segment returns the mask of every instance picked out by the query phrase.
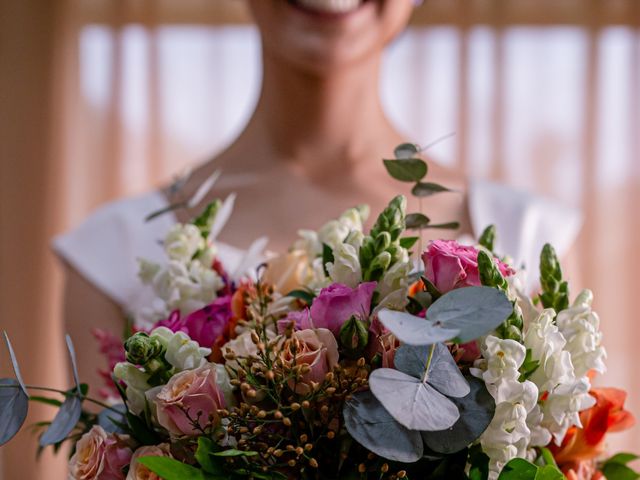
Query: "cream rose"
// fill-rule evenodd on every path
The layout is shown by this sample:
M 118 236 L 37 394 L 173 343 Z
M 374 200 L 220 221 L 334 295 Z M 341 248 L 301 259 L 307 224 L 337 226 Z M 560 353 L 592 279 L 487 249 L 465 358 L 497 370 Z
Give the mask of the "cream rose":
M 70 458 L 69 469 L 69 480 L 125 480 L 124 469 L 130 462 L 132 455 L 132 449 L 127 445 L 128 437 L 114 434 L 107 434 L 102 427 L 95 425 L 91 430 L 83 435 L 76 445 L 76 453 Z
M 173 458 L 170 451 L 170 445 L 166 443 L 155 446 L 144 446 L 137 449 L 134 453 L 132 457 L 129 471 L 125 480 L 161 480 L 161 478 L 136 460 L 142 457 L 148 457 L 152 456 L 159 457 L 166 457 Z

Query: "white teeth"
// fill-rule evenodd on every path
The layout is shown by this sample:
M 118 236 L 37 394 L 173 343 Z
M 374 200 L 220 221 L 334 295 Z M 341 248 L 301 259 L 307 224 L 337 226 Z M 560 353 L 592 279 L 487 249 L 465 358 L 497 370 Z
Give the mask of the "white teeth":
M 358 8 L 362 4 L 364 0 L 296 0 L 297 3 L 304 7 L 323 13 L 335 13 L 337 14 L 349 12 Z

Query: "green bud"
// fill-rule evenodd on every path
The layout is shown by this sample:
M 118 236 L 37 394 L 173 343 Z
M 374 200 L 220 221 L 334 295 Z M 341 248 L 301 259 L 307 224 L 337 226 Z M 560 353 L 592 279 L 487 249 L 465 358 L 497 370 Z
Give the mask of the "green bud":
M 358 356 L 363 352 L 367 345 L 369 340 L 369 334 L 367 326 L 365 322 L 359 319 L 354 315 L 346 322 L 342 326 L 339 333 L 339 337 L 342 347 L 347 354 L 349 356 L 353 357 Z
M 506 329 L 504 336 L 505 339 L 509 339 L 514 340 L 520 342 L 522 338 L 522 334 L 520 330 L 520 329 L 513 325 L 509 325 Z
M 569 303 L 569 292 L 568 283 L 563 280 L 561 266 L 557 255 L 553 247 L 549 244 L 545 244 L 542 251 L 540 259 L 540 280 L 542 292 L 540 298 L 542 303 L 545 308 L 553 308 L 558 312 L 568 307 Z
M 484 250 L 480 250 L 477 257 L 480 280 L 482 285 L 497 288 L 503 291 L 507 289 L 508 285 L 506 281 L 495 262 L 493 255 L 488 253 Z
M 212 226 L 216 216 L 222 204 L 222 202 L 218 199 L 217 199 L 207 205 L 204 210 L 199 216 L 194 219 L 192 223 L 199 228 L 203 236 L 207 237 Z
M 405 227 L 404 222 L 406 211 L 406 198 L 400 194 L 393 199 L 379 216 L 371 231 L 371 234 L 375 239 L 381 232 L 386 231 L 391 232 L 399 229 L 403 231 Z M 392 233 L 392 241 L 394 239 Z
M 151 337 L 143 332 L 138 332 L 126 340 L 124 344 L 126 352 L 126 361 L 135 365 L 144 365 L 159 357 L 164 354 L 165 349 L 164 347 L 157 338 Z
M 375 251 L 380 252 L 384 251 L 390 246 L 391 242 L 391 236 L 389 232 L 383 231 L 376 237 L 375 242 Z
M 488 251 L 492 252 L 494 251 L 494 247 L 496 235 L 496 229 L 495 225 L 490 225 L 485 228 L 479 239 L 479 244 L 488 250 Z
M 390 253 L 385 251 L 377 255 L 374 259 L 364 275 L 366 281 L 376 281 L 380 279 L 385 271 L 388 269 L 391 264 L 392 259 Z

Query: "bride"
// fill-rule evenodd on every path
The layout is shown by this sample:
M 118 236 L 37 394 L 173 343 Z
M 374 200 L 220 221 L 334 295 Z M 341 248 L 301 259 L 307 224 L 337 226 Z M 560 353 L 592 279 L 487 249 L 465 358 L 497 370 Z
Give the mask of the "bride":
M 212 160 L 196 168 L 179 190 L 169 187 L 139 197 L 122 200 L 102 207 L 76 229 L 56 239 L 53 247 L 66 264 L 65 315 L 68 330 L 78 346 L 82 379 L 92 385 L 99 384 L 96 370 L 101 364 L 91 332 L 93 328 L 122 332 L 125 315 L 134 313 L 148 299 L 146 290 L 136 278 L 136 258 L 160 259 L 161 252 L 157 242 L 174 222 L 190 220 L 208 201 L 237 193 L 234 213 L 221 235 L 219 247 L 223 261 L 230 267 L 254 238 L 267 234 L 271 250 L 283 251 L 296 237 L 296 227 L 315 228 L 354 204 L 369 203 L 373 212 L 380 211 L 395 194 L 408 192 L 406 186 L 389 178 L 380 159 L 391 156 L 396 145 L 409 141 L 387 120 L 379 98 L 379 71 L 384 47 L 405 28 L 415 3 L 411 0 L 248 0 L 262 39 L 263 79 L 259 101 L 249 123 L 232 145 Z M 433 236 L 452 238 L 461 234 L 476 234 L 491 222 L 498 226 L 500 250 L 511 253 L 518 263 L 534 264 L 543 242 L 553 241 L 561 253 L 569 247 L 579 228 L 579 214 L 549 201 L 493 184 L 468 179 L 463 172 L 430 163 L 429 181 L 441 183 L 458 191 L 433 197 L 427 203 L 434 222 L 457 220 L 462 224 L 459 232 L 436 231 Z M 217 169 L 223 172 L 211 193 L 194 208 L 176 210 L 145 224 L 146 215 L 190 197 Z

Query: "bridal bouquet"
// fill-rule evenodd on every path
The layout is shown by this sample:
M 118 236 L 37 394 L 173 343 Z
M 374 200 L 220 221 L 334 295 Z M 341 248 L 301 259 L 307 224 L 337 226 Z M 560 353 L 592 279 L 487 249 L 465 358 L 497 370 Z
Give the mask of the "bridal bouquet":
M 591 378 L 605 371 L 605 353 L 589 290 L 572 298 L 552 246 L 545 246 L 540 259 L 540 291 L 529 297 L 520 287 L 521 272 L 494 251 L 494 228 L 488 227 L 474 246 L 441 239 L 423 247 L 420 236 L 406 236 L 406 231 L 453 225 L 432 225 L 423 213 L 406 214 L 407 200 L 399 195 L 379 214 L 371 229 L 366 231 L 367 207 L 352 208 L 317 231 L 304 231 L 287 253 L 266 259 L 254 275 L 232 280 L 218 260 L 209 234 L 220 204 L 212 205 L 192 223 L 176 225 L 165 238 L 166 264 L 140 261 L 140 277 L 158 297 L 143 315 L 146 323 L 124 341 L 103 349 L 110 353 L 112 394 L 106 402 L 91 398 L 75 374 L 75 387 L 63 393 L 63 401 L 29 394 L 7 337 L 16 379 L 0 379 L 0 443 L 5 443 L 22 427 L 29 398 L 60 406 L 60 410 L 41 436 L 41 445 L 59 445 L 68 439 L 73 443 L 69 479 L 124 479 L 469 479 L 473 480 L 630 479 L 639 477 L 627 464 L 638 457 L 626 453 L 604 459 L 606 434 L 629 427 L 634 419 L 624 408 L 625 392 L 611 388 L 592 388 Z M 447 189 L 425 181 L 426 167 L 413 145 L 402 145 L 385 165 L 395 179 L 414 183 L 413 194 L 425 196 Z M 103 406 L 98 414 L 82 408 L 90 402 Z M 75 366 L 73 347 L 68 338 L 69 353 Z

